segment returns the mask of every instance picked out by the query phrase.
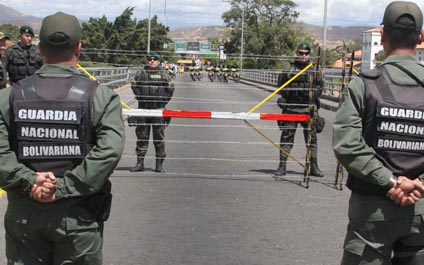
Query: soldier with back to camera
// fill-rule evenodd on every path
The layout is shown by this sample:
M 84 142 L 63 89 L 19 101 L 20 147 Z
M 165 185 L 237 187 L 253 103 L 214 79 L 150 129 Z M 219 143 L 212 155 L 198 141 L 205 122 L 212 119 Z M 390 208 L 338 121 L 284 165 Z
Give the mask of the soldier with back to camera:
M 111 198 L 109 178 L 121 157 L 125 141 L 125 129 L 121 115 L 122 111 L 119 96 L 108 87 L 99 83 L 80 73 L 76 66 L 81 47 L 81 37 L 82 33 L 79 21 L 74 16 L 59 12 L 43 18 L 40 33 L 40 50 L 46 63 L 33 75 L 16 82 L 10 87 L 0 90 L 0 174 L 0 188 L 7 190 L 8 203 L 4 219 L 6 238 L 6 250 L 7 264 L 19 264 L 28 265 L 39 264 L 52 265 L 56 264 L 93 265 L 102 265 L 103 224 L 109 214 Z
M 380 32 L 382 45 L 387 58 L 374 69 L 362 72 L 359 78 L 354 78 L 343 93 L 333 126 L 333 147 L 336 157 L 349 173 L 346 185 L 351 191 L 348 214 L 349 222 L 345 239 L 342 265 L 390 265 L 424 265 L 424 202 L 422 198 L 424 193 L 424 133 L 422 133 L 424 126 L 424 66 L 416 59 L 416 46 L 424 41 L 423 16 L 417 4 L 404 1 L 393 1 L 386 7 Z

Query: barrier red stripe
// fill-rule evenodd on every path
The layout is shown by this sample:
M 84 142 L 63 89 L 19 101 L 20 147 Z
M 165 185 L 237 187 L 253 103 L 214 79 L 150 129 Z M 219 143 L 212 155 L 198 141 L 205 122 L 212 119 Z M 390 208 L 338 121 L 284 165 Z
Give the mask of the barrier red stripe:
M 260 119 L 263 120 L 276 120 L 289 121 L 304 122 L 308 122 L 309 120 L 309 115 L 305 114 L 271 114 L 261 113 L 260 115 Z
M 227 119 L 250 120 L 279 120 L 283 121 L 304 122 L 308 122 L 310 118 L 308 114 L 300 114 L 262 113 L 230 112 L 212 112 L 208 111 L 186 110 L 174 110 L 144 109 L 136 110 L 138 109 L 126 110 L 124 109 L 122 114 L 132 116 L 153 117 L 180 118 L 188 118 L 211 119 Z
M 201 118 L 210 119 L 211 117 L 211 112 L 201 111 L 193 111 L 173 110 L 163 110 L 163 117 L 188 118 Z

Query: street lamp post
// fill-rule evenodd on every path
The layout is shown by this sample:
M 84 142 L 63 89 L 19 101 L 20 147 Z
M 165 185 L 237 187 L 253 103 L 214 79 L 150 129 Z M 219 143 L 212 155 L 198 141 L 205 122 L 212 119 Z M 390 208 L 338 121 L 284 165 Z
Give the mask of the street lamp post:
M 150 33 L 151 29 L 151 0 L 149 0 L 149 11 L 148 26 L 148 37 L 147 50 L 147 54 L 151 53 L 150 52 L 150 37 L 151 31 Z
M 167 26 L 167 15 L 166 13 L 167 9 L 166 11 L 167 5 L 167 1 L 165 0 L 164 13 L 164 19 L 165 29 Z
M 243 51 L 244 37 L 244 9 L 242 9 L 242 23 L 241 28 L 242 26 L 241 31 L 241 45 L 240 62 L 240 69 L 242 72 L 243 68 L 243 55 L 244 49 Z
M 326 56 L 327 38 L 327 0 L 325 0 L 324 5 L 324 19 L 323 26 L 324 30 L 323 33 L 323 45 L 321 53 L 322 55 L 322 67 L 323 71 L 325 71 L 326 63 Z

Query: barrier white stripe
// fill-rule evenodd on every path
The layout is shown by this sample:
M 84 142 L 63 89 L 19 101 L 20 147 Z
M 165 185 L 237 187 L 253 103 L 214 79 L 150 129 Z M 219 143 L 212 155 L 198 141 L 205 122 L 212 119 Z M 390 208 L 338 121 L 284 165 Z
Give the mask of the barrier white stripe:
M 123 115 L 143 117 L 159 117 L 182 118 L 190 118 L 213 119 L 224 119 L 247 120 L 278 120 L 307 122 L 310 117 L 306 114 L 284 114 L 278 113 L 274 114 L 262 113 L 232 112 L 215 112 L 205 111 L 183 110 L 172 110 L 150 109 L 129 109 L 131 110 L 123 109 Z
M 260 120 L 260 114 L 258 113 L 244 113 L 224 112 L 211 112 L 211 118 L 216 119 L 230 119 L 249 120 Z

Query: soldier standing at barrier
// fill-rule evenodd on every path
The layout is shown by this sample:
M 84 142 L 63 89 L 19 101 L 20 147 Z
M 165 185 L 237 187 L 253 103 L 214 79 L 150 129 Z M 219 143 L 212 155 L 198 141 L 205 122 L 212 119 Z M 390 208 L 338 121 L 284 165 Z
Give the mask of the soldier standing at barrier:
M 174 91 L 174 84 L 168 72 L 160 68 L 160 55 L 155 52 L 151 52 L 148 56 L 145 68 L 139 72 L 131 83 L 132 90 L 138 101 L 138 108 L 143 109 L 164 109 L 167 104 L 173 95 Z M 165 128 L 169 120 L 162 117 L 136 117 L 132 123 L 133 119 L 129 119 L 129 125 L 137 125 L 135 130 L 137 139 L 136 148 L 137 164 L 129 170 L 132 172 L 144 171 L 144 160 L 147 152 L 151 129 L 153 136 L 153 142 L 156 154 L 156 161 L 155 172 L 164 172 L 163 163 L 166 156 L 164 139 L 165 137 Z
M 125 129 L 121 115 L 122 111 L 119 96 L 106 86 L 101 85 L 84 75 L 80 74 L 76 66 L 81 47 L 81 27 L 76 17 L 59 12 L 43 19 L 40 34 L 40 50 L 46 63 L 33 75 L 15 83 L 11 87 L 0 90 L 0 182 L 0 188 L 7 190 L 8 202 L 4 223 L 6 234 L 6 254 L 9 264 L 66 264 L 93 265 L 102 264 L 102 233 L 103 223 L 110 209 L 110 184 L 108 180 L 121 157 L 125 140 Z
M 359 264 L 388 265 L 424 265 L 424 200 L 421 199 L 424 191 L 424 150 L 423 146 L 424 138 L 422 131 L 424 127 L 424 85 L 423 81 L 424 67 L 416 58 L 416 46 L 424 40 L 423 19 L 422 10 L 413 2 L 394 1 L 386 7 L 380 32 L 382 45 L 387 58 L 375 69 L 361 73 L 361 78 L 354 79 L 343 94 L 333 127 L 333 147 L 337 158 L 349 173 L 347 187 L 352 191 L 349 203 L 349 223 L 344 244 L 343 265 Z
M 310 114 L 309 104 L 316 104 L 315 113 L 316 117 L 319 106 L 319 95 L 321 94 L 322 80 L 321 76 L 311 70 L 309 70 L 296 78 L 290 85 L 290 89 L 286 88 L 281 91 L 281 96 L 278 100 L 278 106 L 282 109 L 282 113 L 291 114 Z M 281 131 L 280 146 L 287 153 L 280 151 L 280 160 L 279 165 L 275 173 L 276 176 L 282 176 L 287 174 L 287 160 L 293 146 L 295 136 L 298 122 L 279 121 L 278 124 Z M 311 45 L 307 42 L 301 42 L 298 46 L 296 52 L 296 57 L 294 61 L 290 63 L 290 69 L 286 70 L 279 76 L 278 86 L 283 85 L 301 70 L 310 64 Z M 318 177 L 324 177 L 318 166 L 317 134 L 315 123 L 310 127 L 310 145 L 306 147 L 311 149 L 311 166 L 310 175 Z M 301 123 L 306 144 L 308 144 L 308 123 Z M 311 88 L 316 90 L 312 99 L 315 102 L 310 102 L 310 92 Z
M 9 79 L 10 83 L 13 83 L 33 74 L 43 65 L 43 60 L 41 55 L 36 45 L 32 44 L 34 36 L 34 32 L 32 28 L 28 26 L 22 26 L 20 29 L 20 41 L 8 48 L 5 53 L 5 57 Z

